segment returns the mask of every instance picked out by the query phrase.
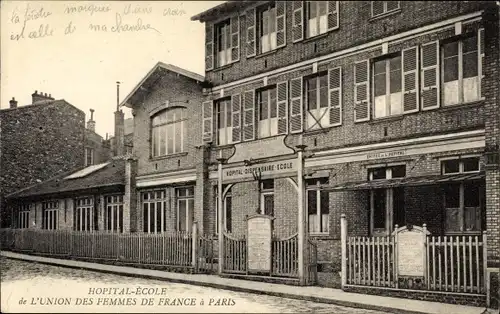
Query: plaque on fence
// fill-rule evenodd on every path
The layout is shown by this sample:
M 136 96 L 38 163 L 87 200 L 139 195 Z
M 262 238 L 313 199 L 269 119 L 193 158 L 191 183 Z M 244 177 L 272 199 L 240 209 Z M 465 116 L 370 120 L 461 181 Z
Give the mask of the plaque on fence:
M 271 269 L 271 247 L 272 233 L 273 217 L 265 215 L 255 215 L 247 218 L 247 266 L 248 272 L 270 273 Z
M 397 268 L 399 276 L 420 277 L 425 277 L 425 238 L 428 233 L 425 228 L 414 226 L 405 226 L 394 231 L 397 240 Z

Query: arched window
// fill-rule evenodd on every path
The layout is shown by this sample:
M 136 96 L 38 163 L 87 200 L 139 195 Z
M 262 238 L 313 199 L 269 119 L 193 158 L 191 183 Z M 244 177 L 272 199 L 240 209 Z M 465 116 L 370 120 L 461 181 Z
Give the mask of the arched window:
M 152 156 L 155 157 L 184 152 L 185 148 L 184 142 L 186 137 L 187 119 L 186 108 L 179 107 L 175 108 L 167 109 L 156 114 L 152 118 Z

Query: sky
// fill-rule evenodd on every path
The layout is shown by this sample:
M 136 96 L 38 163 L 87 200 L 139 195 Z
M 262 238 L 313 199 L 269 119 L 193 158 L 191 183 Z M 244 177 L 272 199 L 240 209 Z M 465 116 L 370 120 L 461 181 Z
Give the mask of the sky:
M 226 1 L 1 1 L 0 48 L 1 96 L 0 109 L 8 108 L 10 99 L 14 96 L 20 106 L 31 104 L 31 94 L 35 91 L 51 94 L 54 99 L 64 99 L 86 113 L 86 122 L 90 116 L 90 109 L 95 109 L 96 132 L 105 137 L 107 132 L 111 136 L 114 132 L 113 113 L 116 109 L 116 82 L 120 81 L 120 102 L 124 99 L 159 60 L 204 75 L 204 23 L 189 20 L 192 16 Z M 130 111 L 125 108 L 125 118 L 132 117 Z

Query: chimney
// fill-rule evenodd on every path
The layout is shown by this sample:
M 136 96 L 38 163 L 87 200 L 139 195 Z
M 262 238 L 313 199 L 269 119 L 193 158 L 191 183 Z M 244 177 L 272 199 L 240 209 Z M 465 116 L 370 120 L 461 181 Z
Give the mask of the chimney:
M 93 117 L 94 109 L 90 109 L 90 113 L 91 113 L 89 121 L 87 123 L 87 129 L 91 131 L 95 132 L 95 129 L 96 123 L 93 119 Z
M 40 92 L 39 94 L 37 90 L 35 90 L 35 92 L 31 95 L 32 97 L 32 104 L 34 104 L 43 101 L 50 101 L 55 99 L 51 97 L 51 94 L 44 93 Z
M 124 115 L 123 111 L 119 109 L 119 90 L 120 82 L 117 82 L 117 110 L 115 113 L 115 126 L 114 139 L 115 143 L 114 147 L 115 151 L 114 152 L 115 156 L 122 156 L 125 154 L 124 145 Z
M 12 100 L 9 101 L 10 107 L 11 108 L 17 108 L 18 101 L 13 97 Z

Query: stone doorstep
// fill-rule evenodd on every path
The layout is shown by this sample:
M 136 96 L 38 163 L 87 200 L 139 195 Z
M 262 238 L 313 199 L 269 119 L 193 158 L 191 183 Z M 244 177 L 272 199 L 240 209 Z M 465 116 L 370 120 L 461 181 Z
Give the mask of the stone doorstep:
M 332 297 L 324 297 L 298 292 L 294 293 L 288 292 L 277 292 L 270 289 L 267 290 L 240 286 L 235 283 L 231 284 L 227 283 L 218 283 L 214 281 L 204 281 L 202 280 L 167 277 L 169 272 L 163 272 L 166 276 L 161 276 L 150 274 L 141 273 L 139 270 L 148 270 L 142 268 L 137 271 L 127 270 L 132 267 L 117 266 L 69 260 L 61 260 L 54 258 L 40 257 L 2 251 L 1 255 L 8 258 L 26 261 L 37 262 L 43 264 L 79 269 L 83 269 L 125 276 L 160 280 L 177 283 L 203 286 L 239 292 L 274 296 L 279 297 L 309 301 L 320 303 L 331 304 L 348 307 L 382 311 L 399 314 L 429 314 L 428 308 L 422 303 L 422 310 L 415 311 L 399 307 L 392 307 L 383 300 L 384 296 L 380 296 L 375 303 L 370 304 L 366 303 L 347 300 L 340 298 L 335 298 L 336 289 L 332 289 Z M 490 309 L 479 308 L 474 314 L 487 314 Z M 223 277 L 213 275 L 214 277 L 224 279 Z M 300 290 L 301 286 L 292 288 Z M 80 265 L 70 265 L 76 263 Z M 346 293 L 341 290 L 340 293 Z M 468 313 L 472 313 L 469 309 Z M 499 313 L 497 311 L 491 313 Z M 109 268 L 105 269 L 107 265 Z

